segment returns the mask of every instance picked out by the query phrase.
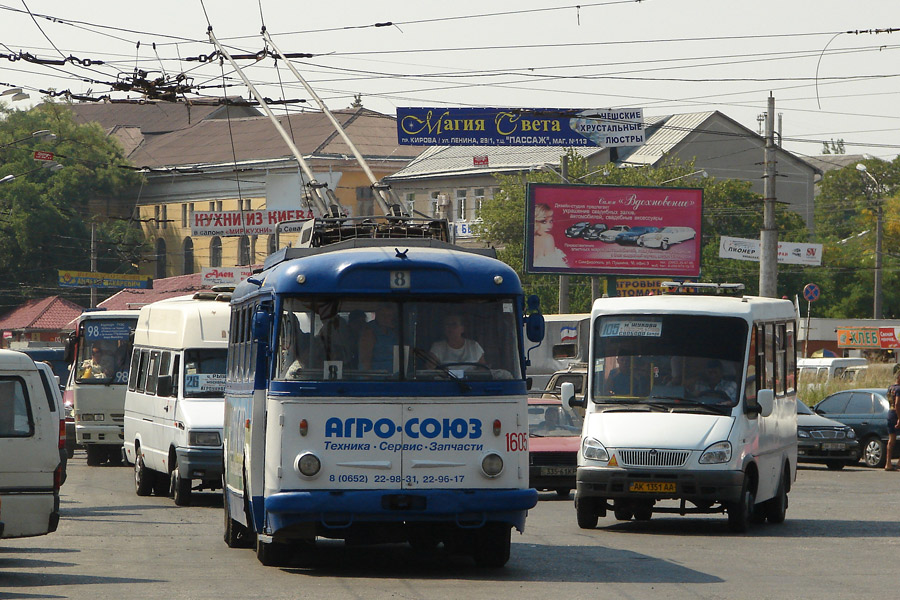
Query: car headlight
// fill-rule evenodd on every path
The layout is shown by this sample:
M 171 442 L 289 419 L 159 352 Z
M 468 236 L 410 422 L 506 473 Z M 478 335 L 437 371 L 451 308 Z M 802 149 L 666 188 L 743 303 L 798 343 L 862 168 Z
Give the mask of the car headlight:
M 798 428 L 798 438 L 809 438 L 810 436 L 809 432 L 805 430 L 799 430 Z
M 713 444 L 706 449 L 702 454 L 699 460 L 699 464 L 717 464 L 726 463 L 731 460 L 732 450 L 730 442 L 726 441 L 722 441 Z
M 846 431 L 846 437 L 849 439 L 856 439 L 856 435 L 855 430 L 847 426 Z
M 221 444 L 218 432 L 190 431 L 188 438 L 190 446 L 218 446 Z
M 600 441 L 591 437 L 586 437 L 582 443 L 582 454 L 586 460 L 605 461 L 603 462 L 609 461 L 609 453 Z

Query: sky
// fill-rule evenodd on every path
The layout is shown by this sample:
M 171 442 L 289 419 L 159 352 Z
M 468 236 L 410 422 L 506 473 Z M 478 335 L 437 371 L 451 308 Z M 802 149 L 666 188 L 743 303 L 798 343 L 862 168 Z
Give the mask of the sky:
M 259 31 L 264 25 L 281 52 L 311 54 L 290 61 L 331 110 L 349 107 L 357 94 L 366 108 L 394 116 L 398 107 L 642 108 L 646 117 L 717 110 L 757 133 L 771 92 L 785 149 L 803 155 L 820 156 L 824 141 L 844 140 L 846 152 L 891 160 L 900 153 L 900 29 L 900 7 L 898 0 L 755 0 L 607 0 L 577 4 L 551 0 L 412 2 L 405 0 L 307 2 L 264 0 L 157 0 L 153 2 L 44 0 L 0 0 L 0 91 L 21 86 L 31 98 L 12 102 L 9 95 L 0 97 L 5 105 L 24 110 L 42 99 L 41 90 L 95 97 L 140 98 L 139 92 L 114 91 L 114 84 L 131 80 L 137 68 L 147 72 L 144 77 L 189 85 L 187 97 L 251 96 L 231 64 L 199 60 L 215 50 L 207 35 L 207 27 L 231 54 L 254 54 L 266 47 Z M 267 98 L 299 101 L 272 107 L 276 113 L 315 109 L 316 104 L 282 60 L 238 60 L 249 80 Z M 50 61 L 72 56 L 79 60 L 56 66 L 12 59 L 24 55 Z

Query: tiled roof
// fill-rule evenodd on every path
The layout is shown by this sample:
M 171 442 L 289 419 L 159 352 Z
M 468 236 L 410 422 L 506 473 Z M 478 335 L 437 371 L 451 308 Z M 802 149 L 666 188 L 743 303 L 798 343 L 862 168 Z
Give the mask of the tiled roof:
M 200 273 L 189 274 L 154 280 L 152 289 L 124 289 L 98 304 L 98 307 L 114 310 L 134 309 L 150 303 L 172 297 L 184 295 L 207 288 L 202 282 Z
M 83 312 L 84 308 L 75 303 L 56 296 L 52 296 L 41 299 L 35 299 L 27 301 L 0 318 L 0 329 L 5 331 L 26 329 L 35 330 L 54 330 L 71 329 L 70 322 Z

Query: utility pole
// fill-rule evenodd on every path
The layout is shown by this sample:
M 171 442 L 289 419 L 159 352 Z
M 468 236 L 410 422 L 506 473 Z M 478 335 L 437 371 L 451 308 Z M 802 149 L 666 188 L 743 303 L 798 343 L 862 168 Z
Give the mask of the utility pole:
M 559 278 L 559 290 L 558 313 L 564 314 L 569 312 L 569 275 L 561 275 Z M 562 155 L 560 161 L 560 173 L 563 183 L 568 182 L 568 156 Z
M 777 252 L 778 236 L 775 217 L 776 188 L 775 184 L 776 172 L 776 147 L 774 139 L 775 100 L 770 91 L 766 119 L 764 189 L 764 213 L 763 228 L 760 234 L 761 250 L 760 257 L 759 294 L 763 297 L 777 297 Z
M 97 260 L 96 235 L 96 225 L 92 220 L 91 227 L 91 240 L 90 261 L 91 273 L 97 273 Z M 90 307 L 95 308 L 97 304 L 97 288 L 92 284 L 90 288 Z

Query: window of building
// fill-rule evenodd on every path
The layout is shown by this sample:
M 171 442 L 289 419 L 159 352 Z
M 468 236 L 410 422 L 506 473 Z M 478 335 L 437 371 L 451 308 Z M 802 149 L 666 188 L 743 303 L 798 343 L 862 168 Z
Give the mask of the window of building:
M 183 274 L 189 274 L 194 273 L 194 248 L 192 239 L 189 237 L 185 237 L 183 244 L 183 268 L 182 270 Z
M 407 193 L 405 197 L 406 209 L 409 215 L 413 215 L 415 212 L 415 193 Z
M 482 209 L 485 195 L 485 190 L 481 188 L 474 189 L 475 211 L 474 218 L 480 218 L 480 214 Z
M 440 193 L 434 190 L 431 194 L 431 215 L 434 219 L 439 217 L 439 199 Z
M 222 267 L 222 242 L 220 237 L 216 236 L 211 239 L 210 244 L 210 267 Z
M 248 236 L 244 235 L 239 238 L 238 265 L 250 265 L 250 240 Z
M 161 221 L 162 229 L 167 229 L 167 221 L 168 223 L 167 214 L 167 207 L 166 205 L 162 205 L 161 210 Z
M 188 204 L 181 204 L 181 227 L 188 227 Z
M 220 199 L 219 201 L 216 201 L 216 206 L 215 210 L 219 212 L 221 212 L 223 209 L 223 203 Z
M 166 244 L 164 239 L 158 237 L 156 244 L 156 260 L 155 279 L 161 279 L 166 277 L 167 268 L 166 259 Z
M 155 226 L 157 230 L 161 228 L 161 207 L 158 205 L 154 207 L 154 218 Z
M 457 211 L 456 216 L 456 220 L 461 221 L 467 220 L 467 190 L 461 189 L 463 190 L 456 190 L 456 205 Z
M 357 209 L 358 216 L 369 216 L 374 215 L 374 193 L 371 187 L 361 187 L 356 187 Z
M 210 201 L 209 204 L 209 211 L 212 212 L 216 210 L 216 204 L 214 201 Z

